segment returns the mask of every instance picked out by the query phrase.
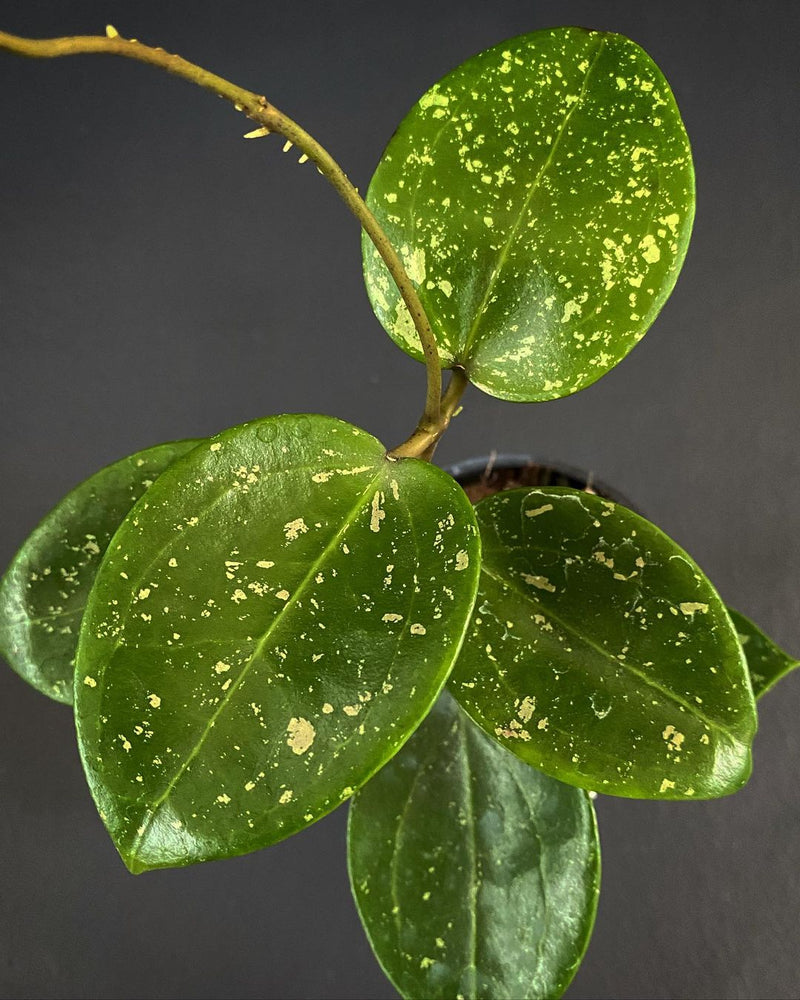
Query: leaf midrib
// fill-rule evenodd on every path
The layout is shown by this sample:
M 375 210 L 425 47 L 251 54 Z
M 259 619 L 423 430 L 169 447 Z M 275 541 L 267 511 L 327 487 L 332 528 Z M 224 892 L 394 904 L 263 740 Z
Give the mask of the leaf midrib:
M 668 699 L 683 708 L 707 726 L 723 735 L 735 745 L 739 745 L 743 742 L 741 738 L 728 729 L 722 724 L 713 720 L 677 693 L 665 687 L 650 677 L 645 671 L 628 660 L 620 661 L 606 649 L 596 643 L 590 638 L 578 632 L 561 618 L 548 606 L 543 605 L 534 595 L 527 593 L 515 584 L 491 571 L 485 560 L 481 567 L 481 573 L 485 573 L 488 577 L 543 611 L 563 628 L 566 633 L 587 645 L 604 659 L 613 663 L 615 667 L 625 670 Z
M 499 253 L 474 321 L 466 337 L 461 354 L 461 363 L 468 365 L 470 358 L 470 352 L 479 330 L 490 298 L 530 204 L 554 158 L 556 150 L 572 117 L 581 105 L 587 89 L 590 77 L 607 43 L 606 35 L 602 35 L 598 46 L 586 73 L 576 101 L 567 111 L 547 156 L 524 199 L 516 220 L 506 240 Z
M 541 882 L 543 917 L 543 926 L 541 934 L 536 943 L 536 969 L 530 980 L 530 987 L 527 992 L 532 993 L 534 987 L 540 979 L 543 962 L 543 953 L 548 934 L 551 917 L 551 909 L 548 896 L 548 884 L 544 869 L 545 855 L 544 843 L 537 822 L 537 818 L 529 800 L 528 793 L 521 783 L 515 767 L 509 764 L 508 771 L 518 791 L 530 821 L 530 828 L 537 845 L 537 869 Z
M 135 583 L 130 581 L 129 595 L 122 620 L 128 616 L 134 603 L 136 594 L 142 585 L 149 577 L 150 571 L 163 556 L 175 545 L 179 544 L 184 540 L 175 532 L 170 532 L 165 543 L 160 546 L 145 567 L 138 572 Z M 227 484 L 222 491 L 215 495 L 199 513 L 200 520 L 204 520 L 219 503 L 232 495 L 236 489 L 236 484 Z M 280 476 L 295 472 L 317 469 L 319 463 L 303 463 L 271 470 L 267 473 L 272 476 Z M 108 663 L 118 648 L 126 645 L 125 641 L 124 629 L 121 629 L 114 642 L 114 647 L 107 656 Z M 98 680 L 101 700 L 105 697 L 105 677 L 106 671 L 104 667 Z M 82 635 L 85 622 L 95 610 L 92 606 L 90 593 L 87 603 L 87 607 L 81 629 Z M 109 544 L 98 571 L 99 576 L 106 559 L 113 556 Z M 149 490 L 134 506 L 123 521 L 123 526 L 130 514 L 144 497 L 151 495 Z M 80 659 L 80 636 L 76 664 Z M 116 532 L 111 541 L 117 537 Z
M 477 844 L 475 831 L 474 802 L 472 784 L 472 770 L 468 742 L 468 721 L 464 713 L 458 709 L 458 715 L 461 752 L 459 758 L 462 768 L 462 775 L 464 787 L 464 797 L 467 815 L 465 824 L 469 830 L 469 834 L 466 838 L 472 876 L 470 884 L 468 911 L 470 920 L 469 933 L 469 951 L 470 961 L 465 970 L 471 970 L 471 987 L 470 998 L 477 998 L 477 953 L 478 931 L 477 923 L 478 869 Z
M 258 655 L 288 611 L 295 606 L 299 597 L 315 576 L 324 562 L 362 510 L 366 496 L 374 489 L 384 473 L 383 467 L 379 465 L 376 473 L 359 495 L 355 503 L 318 557 L 311 565 L 305 576 L 289 598 L 272 619 L 239 674 L 210 717 L 194 746 L 160 795 L 146 808 L 148 815 L 139 828 L 128 855 L 130 860 L 134 859 L 159 810 L 198 755 L 220 716 L 243 683 Z

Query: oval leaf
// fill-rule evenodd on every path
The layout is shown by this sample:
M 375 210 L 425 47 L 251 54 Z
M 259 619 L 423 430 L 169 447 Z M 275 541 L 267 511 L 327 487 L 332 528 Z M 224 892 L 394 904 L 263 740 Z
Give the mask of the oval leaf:
M 650 326 L 673 288 L 687 249 L 694 213 L 694 176 L 689 143 L 670 88 L 656 65 L 640 47 L 622 36 L 569 27 L 540 31 L 510 40 L 469 59 L 431 88 L 410 111 L 387 147 L 371 183 L 366 200 L 400 251 L 436 332 L 444 367 L 462 365 L 475 385 L 494 396 L 519 402 L 562 397 L 588 386 L 624 358 Z M 371 242 L 363 240 L 365 281 L 376 316 L 398 345 L 418 360 L 423 357 L 411 319 Z
M 470 505 L 451 477 L 422 461 L 389 461 L 380 442 L 352 426 L 328 417 L 286 416 L 257 421 L 225 432 L 172 466 L 133 510 L 113 540 L 98 575 L 81 632 L 76 677 L 76 714 L 81 751 L 94 797 L 124 861 L 135 871 L 234 855 L 262 847 L 295 832 L 335 807 L 392 756 L 427 712 L 445 680 L 463 637 L 477 586 L 479 539 Z
M 148 448 L 106 467 L 76 487 L 51 510 L 29 536 L 13 560 L 0 583 L 0 651 L 16 672 L 38 690 L 60 702 L 72 704 L 75 657 L 81 620 L 100 561 L 113 534 L 131 508 L 161 472 L 177 458 L 198 445 L 200 440 L 186 440 Z
M 354 896 L 373 949 L 394 986 L 407 998 L 507 998 L 513 1000 L 560 997 L 579 965 L 591 933 L 599 890 L 599 846 L 593 808 L 587 794 L 543 775 L 514 758 L 476 728 L 448 695 L 444 695 L 410 742 L 352 801 L 348 833 L 349 867 Z
M 789 656 L 760 630 L 754 623 L 737 611 L 728 606 L 728 611 L 741 643 L 746 660 L 755 697 L 759 698 L 770 690 L 783 677 L 800 666 L 800 662 Z
M 719 596 L 694 561 L 654 525 L 620 505 L 565 487 L 510 491 L 484 499 L 476 508 L 484 551 L 479 594 L 468 639 L 454 671 L 451 689 L 474 720 L 525 761 L 564 781 L 606 793 L 642 798 L 705 798 L 731 793 L 748 779 L 751 766 L 750 749 L 756 726 L 753 698 L 738 638 Z

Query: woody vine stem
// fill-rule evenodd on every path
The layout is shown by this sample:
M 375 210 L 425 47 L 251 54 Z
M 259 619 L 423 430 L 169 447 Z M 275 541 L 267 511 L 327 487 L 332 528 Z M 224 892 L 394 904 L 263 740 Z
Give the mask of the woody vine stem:
M 158 67 L 210 91 L 227 100 L 259 126 L 245 137 L 255 138 L 274 133 L 281 135 L 302 152 L 301 161 L 310 160 L 330 182 L 369 236 L 387 267 L 409 311 L 421 343 L 426 366 L 427 384 L 425 407 L 416 429 L 408 439 L 389 453 L 393 458 L 412 457 L 430 459 L 437 442 L 448 426 L 468 381 L 463 369 L 455 369 L 447 389 L 443 396 L 440 360 L 435 338 L 423 306 L 398 254 L 381 226 L 343 170 L 323 147 L 299 125 L 260 95 L 235 85 L 225 79 L 159 47 L 150 47 L 134 39 L 124 39 L 113 27 L 107 26 L 107 36 L 78 36 L 49 39 L 27 39 L 0 31 L 0 49 L 34 58 L 45 58 L 94 53 L 122 56 Z

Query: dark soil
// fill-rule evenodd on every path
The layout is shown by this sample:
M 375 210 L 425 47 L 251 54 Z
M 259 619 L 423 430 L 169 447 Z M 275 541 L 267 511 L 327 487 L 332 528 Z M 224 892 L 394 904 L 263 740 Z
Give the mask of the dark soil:
M 507 490 L 518 488 L 548 486 L 568 487 L 595 494 L 614 501 L 621 501 L 620 497 L 601 483 L 596 482 L 591 473 L 585 474 L 575 471 L 570 471 L 531 462 L 523 466 L 518 465 L 506 466 L 494 462 L 490 456 L 482 472 L 467 476 L 457 478 L 473 504 L 487 496 Z

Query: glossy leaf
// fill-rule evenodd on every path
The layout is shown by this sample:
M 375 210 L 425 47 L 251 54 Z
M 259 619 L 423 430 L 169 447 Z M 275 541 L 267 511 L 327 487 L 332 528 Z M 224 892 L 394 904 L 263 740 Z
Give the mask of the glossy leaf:
M 520 402 L 566 396 L 591 384 L 621 360 L 649 328 L 672 289 L 685 256 L 694 215 L 694 174 L 688 140 L 670 88 L 656 65 L 638 45 L 619 35 L 570 27 L 540 31 L 512 39 L 466 61 L 429 90 L 409 112 L 386 149 L 369 188 L 367 202 L 402 255 L 436 332 L 444 367 L 463 365 L 473 383 L 495 396 Z M 403 350 L 421 360 L 420 345 L 408 313 L 370 241 L 363 240 L 365 278 L 372 305 L 382 325 Z
M 133 510 L 113 540 L 98 575 L 81 632 L 76 677 L 76 717 L 83 761 L 97 805 L 127 865 L 135 871 L 229 856 L 262 847 L 295 832 L 335 807 L 390 758 L 428 711 L 449 672 L 465 631 L 477 584 L 479 540 L 472 510 L 461 489 L 444 472 L 418 460 L 391 461 L 379 441 L 352 426 L 328 417 L 286 416 L 260 420 L 225 432 L 172 466 Z
M 29 536 L 13 560 L 0 583 L 0 651 L 15 671 L 38 690 L 60 702 L 72 704 L 75 657 L 81 620 L 100 561 L 113 534 L 131 508 L 159 474 L 177 458 L 201 443 L 193 439 L 148 448 L 106 467 L 76 487 L 51 510 Z
M 479 592 L 470 632 L 453 674 L 451 689 L 474 720 L 523 760 L 564 781 L 606 793 L 635 797 L 676 799 L 713 797 L 733 792 L 747 780 L 751 767 L 750 749 L 756 726 L 753 698 L 738 637 L 720 597 L 692 559 L 654 525 L 618 504 L 579 491 L 554 487 L 510 491 L 484 499 L 476 508 L 484 552 Z
M 788 655 L 761 631 L 753 622 L 737 611 L 729 607 L 727 608 L 739 637 L 745 656 L 755 697 L 759 698 L 770 690 L 784 676 L 800 666 L 800 662 Z
M 444 695 L 407 746 L 357 794 L 351 806 L 348 836 L 349 867 L 354 896 L 371 944 L 386 973 L 404 997 L 424 1000 L 553 998 L 561 995 L 577 969 L 592 930 L 599 889 L 599 846 L 593 808 L 587 794 L 545 776 L 507 753 L 470 721 L 449 695 Z

